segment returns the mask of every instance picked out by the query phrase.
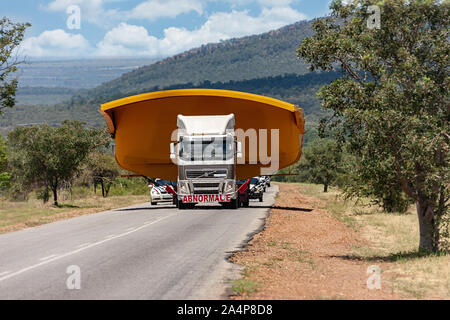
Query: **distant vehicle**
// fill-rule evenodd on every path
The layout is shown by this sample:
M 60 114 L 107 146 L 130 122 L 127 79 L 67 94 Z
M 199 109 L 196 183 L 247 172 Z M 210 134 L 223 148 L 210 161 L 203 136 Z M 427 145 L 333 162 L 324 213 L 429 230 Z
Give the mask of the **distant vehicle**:
M 167 191 L 167 186 L 171 186 L 174 187 L 175 183 L 171 181 L 159 179 L 155 179 L 153 183 L 149 184 L 150 189 L 151 187 L 150 194 L 150 199 L 151 205 L 157 205 L 157 203 L 162 202 L 173 202 L 173 195 Z
M 267 187 L 271 188 L 270 187 L 271 180 L 270 176 L 261 176 L 260 179 L 261 183 L 264 183 L 264 192 L 265 192 Z
M 259 202 L 263 202 L 264 182 L 263 184 L 259 178 L 260 177 L 254 177 L 250 179 L 249 188 L 249 199 L 259 199 Z
M 269 187 L 270 189 L 271 185 L 271 177 L 269 176 L 265 176 L 266 180 L 266 184 L 268 188 Z
M 255 177 L 259 179 L 259 183 L 262 187 L 263 188 L 263 192 L 266 192 L 267 183 L 266 182 L 266 177 L 264 176 L 258 176 L 260 177 Z

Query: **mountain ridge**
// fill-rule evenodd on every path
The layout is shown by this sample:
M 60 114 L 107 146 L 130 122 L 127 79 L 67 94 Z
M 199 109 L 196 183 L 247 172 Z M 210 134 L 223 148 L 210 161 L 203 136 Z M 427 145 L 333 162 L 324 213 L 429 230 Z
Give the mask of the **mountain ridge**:
M 265 33 L 201 46 L 127 73 L 118 78 L 91 89 L 81 89 L 66 102 L 51 105 L 29 106 L 19 105 L 12 110 L 5 111 L 3 119 L 0 119 L 0 132 L 7 132 L 17 124 L 46 123 L 57 126 L 65 119 L 79 120 L 96 127 L 105 126 L 104 120 L 98 112 L 101 104 L 124 97 L 154 91 L 185 88 L 209 88 L 241 91 L 264 95 L 298 105 L 304 109 L 309 125 L 315 126 L 323 114 L 316 93 L 319 88 L 339 77 L 339 72 L 309 72 L 307 64 L 297 58 L 296 51 L 303 38 L 312 36 L 311 21 L 302 21 Z M 31 94 L 37 93 L 30 89 Z M 36 96 L 30 95 L 29 100 Z
M 124 74 L 119 78 L 106 82 L 95 88 L 88 91 L 88 95 L 104 96 L 106 92 L 117 91 L 124 93 L 138 90 L 142 91 L 148 88 L 157 86 L 161 88 L 181 83 L 192 83 L 196 85 L 203 81 L 220 82 L 247 80 L 287 74 L 295 74 L 302 75 L 308 72 L 308 66 L 298 59 L 296 55 L 296 49 L 304 38 L 312 35 L 311 21 L 300 21 L 293 24 L 261 34 L 232 39 L 221 42 L 204 45 L 167 58 Z

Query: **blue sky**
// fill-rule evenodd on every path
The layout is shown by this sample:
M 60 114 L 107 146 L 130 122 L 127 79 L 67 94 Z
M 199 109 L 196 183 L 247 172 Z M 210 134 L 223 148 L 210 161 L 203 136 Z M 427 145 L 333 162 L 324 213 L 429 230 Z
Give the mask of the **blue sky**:
M 158 58 L 170 56 L 200 45 L 227 39 L 266 32 L 300 20 L 316 18 L 327 14 L 330 0 L 37 0 L 1 0 L 8 3 L 2 5 L 0 16 L 6 16 L 18 22 L 29 22 L 33 25 L 26 33 L 26 37 L 21 47 L 21 53 L 28 57 L 43 59 L 115 57 L 137 57 Z M 80 9 L 80 29 L 67 26 L 68 19 L 77 28 L 77 15 L 66 12 L 70 8 Z

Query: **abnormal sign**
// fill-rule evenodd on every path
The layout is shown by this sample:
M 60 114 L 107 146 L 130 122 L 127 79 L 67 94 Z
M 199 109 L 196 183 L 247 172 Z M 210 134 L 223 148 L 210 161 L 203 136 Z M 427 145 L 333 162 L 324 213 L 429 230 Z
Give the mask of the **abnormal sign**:
M 183 203 L 205 203 L 224 202 L 230 202 L 231 200 L 231 196 L 229 195 L 220 195 L 216 194 L 214 195 L 188 195 L 183 197 Z

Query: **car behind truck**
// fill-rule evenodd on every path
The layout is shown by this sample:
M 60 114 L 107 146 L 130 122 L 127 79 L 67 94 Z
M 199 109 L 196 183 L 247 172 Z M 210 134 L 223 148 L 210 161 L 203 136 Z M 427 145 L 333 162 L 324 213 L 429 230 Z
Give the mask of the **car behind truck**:
M 241 144 L 236 139 L 234 130 L 235 122 L 234 114 L 216 116 L 189 116 L 177 115 L 177 141 L 170 144 L 170 157 L 178 167 L 177 192 L 176 203 L 179 209 L 191 208 L 200 203 L 219 203 L 228 208 L 237 209 L 240 201 L 236 182 L 236 168 L 237 158 L 242 156 L 241 151 Z

